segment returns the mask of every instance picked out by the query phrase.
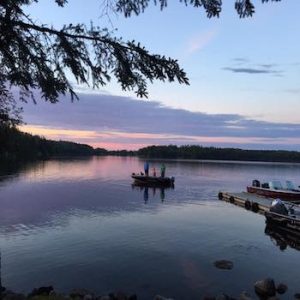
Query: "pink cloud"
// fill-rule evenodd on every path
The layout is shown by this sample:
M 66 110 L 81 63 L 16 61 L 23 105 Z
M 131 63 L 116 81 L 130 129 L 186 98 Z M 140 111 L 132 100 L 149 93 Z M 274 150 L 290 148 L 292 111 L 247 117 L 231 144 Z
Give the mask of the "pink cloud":
M 216 36 L 217 32 L 216 30 L 207 30 L 209 31 L 202 32 L 190 38 L 190 39 L 188 42 L 187 49 L 187 53 L 190 54 L 194 53 L 202 49 L 208 45 L 214 38 Z

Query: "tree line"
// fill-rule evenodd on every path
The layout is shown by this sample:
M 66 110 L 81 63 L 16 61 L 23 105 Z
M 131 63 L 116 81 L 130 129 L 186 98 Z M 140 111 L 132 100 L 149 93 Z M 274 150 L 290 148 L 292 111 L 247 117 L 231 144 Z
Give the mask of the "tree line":
M 45 159 L 56 156 L 81 156 L 94 155 L 96 150 L 98 155 L 106 153 L 104 149 L 96 149 L 88 145 L 65 141 L 58 141 L 48 140 L 42 137 L 22 132 L 17 129 L 18 128 L 2 125 L 0 128 L 0 160 L 22 160 L 41 159 Z
M 170 145 L 168 146 L 151 146 L 143 148 L 137 151 L 137 155 L 141 157 L 150 158 L 164 158 L 175 159 L 179 158 L 184 159 L 217 160 L 246 161 L 280 162 L 300 162 L 300 152 L 296 151 L 272 150 L 244 150 L 236 148 L 226 148 L 206 147 L 195 145 L 188 145 L 182 146 Z
M 283 162 L 295 162 L 300 163 L 300 152 L 296 151 L 272 150 L 245 150 L 234 148 L 227 148 L 205 147 L 197 145 L 190 145 L 178 146 L 174 145 L 164 146 L 151 146 L 140 149 L 136 151 L 118 150 L 111 151 L 101 148 L 94 148 L 88 145 L 65 141 L 58 141 L 48 140 L 43 137 L 33 135 L 19 131 L 17 128 L 8 126 L 0 125 L 0 160 L 5 161 L 10 160 L 14 161 L 38 159 L 46 159 L 54 157 L 71 156 L 113 155 L 120 156 L 138 156 L 144 158 L 181 159 L 221 160 L 246 161 Z

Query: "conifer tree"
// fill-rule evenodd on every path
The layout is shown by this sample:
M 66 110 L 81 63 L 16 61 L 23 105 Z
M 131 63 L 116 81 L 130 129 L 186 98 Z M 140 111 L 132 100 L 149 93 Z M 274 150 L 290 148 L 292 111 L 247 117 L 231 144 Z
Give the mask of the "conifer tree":
M 26 102 L 30 99 L 35 100 L 34 94 L 39 91 L 42 98 L 53 103 L 57 102 L 60 95 L 70 94 L 72 99 L 78 98 L 67 75 L 69 73 L 73 74 L 78 83 L 90 85 L 95 88 L 105 85 L 109 82 L 112 76 L 116 78 L 123 90 L 133 90 L 139 97 L 147 97 L 147 83 L 155 80 L 168 81 L 177 81 L 182 84 L 189 84 L 186 73 L 179 65 L 177 60 L 158 54 L 152 54 L 137 41 L 125 41 L 120 37 L 116 37 L 110 32 L 94 25 L 80 24 L 65 24 L 62 28 L 58 28 L 40 23 L 34 20 L 25 12 L 24 8 L 40 1 L 38 0 L 0 0 L 0 123 L 8 123 L 16 126 L 20 121 L 20 111 L 16 107 L 14 100 L 15 96 L 11 92 L 11 88 L 15 86 L 20 89 L 19 99 Z M 141 14 L 151 2 L 163 9 L 167 8 L 167 0 L 102 0 L 108 8 L 129 17 L 133 14 Z M 222 8 L 222 0 L 178 0 L 184 4 L 204 9 L 209 17 L 218 17 Z M 250 17 L 254 12 L 254 6 L 251 0 L 233 0 L 237 12 L 240 17 Z M 53 1 L 62 8 L 68 4 L 68 0 L 48 0 Z M 263 3 L 269 0 L 262 0 Z

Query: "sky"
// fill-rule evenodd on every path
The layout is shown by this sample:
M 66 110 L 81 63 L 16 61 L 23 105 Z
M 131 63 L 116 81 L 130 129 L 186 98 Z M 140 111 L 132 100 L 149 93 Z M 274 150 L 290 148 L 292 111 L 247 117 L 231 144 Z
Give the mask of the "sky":
M 112 12 L 108 16 L 103 14 L 103 0 L 78 1 L 72 0 L 63 8 L 57 7 L 54 1 L 40 0 L 40 2 L 29 6 L 28 11 L 34 19 L 43 24 L 49 24 L 58 29 L 69 23 L 92 23 L 115 31 L 115 36 L 122 36 L 124 40 L 137 40 L 151 52 L 162 54 L 178 59 L 180 65 L 186 72 L 190 81 L 190 86 L 181 85 L 177 83 L 155 82 L 149 85 L 149 99 L 137 99 L 133 92 L 123 92 L 115 80 L 98 90 L 74 84 L 81 100 L 72 102 L 69 96 L 62 97 L 57 104 L 45 103 L 42 99 L 35 105 L 31 103 L 25 104 L 23 118 L 26 123 L 21 129 L 28 132 L 41 135 L 47 138 L 69 140 L 107 149 L 136 149 L 150 145 L 183 145 L 192 144 L 221 147 L 236 147 L 246 149 L 273 149 L 300 150 L 300 33 L 300 0 L 285 0 L 263 4 L 259 1 L 255 1 L 256 11 L 252 18 L 240 19 L 234 9 L 234 1 L 225 0 L 220 18 L 207 19 L 203 8 L 197 9 L 183 4 L 179 1 L 169 0 L 167 8 L 162 13 L 158 7 L 151 5 L 142 15 L 125 18 Z

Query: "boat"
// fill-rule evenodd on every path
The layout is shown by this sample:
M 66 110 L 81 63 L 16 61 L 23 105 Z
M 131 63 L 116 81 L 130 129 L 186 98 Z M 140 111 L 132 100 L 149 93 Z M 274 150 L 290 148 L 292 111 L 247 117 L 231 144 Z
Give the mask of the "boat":
M 296 189 L 291 181 L 286 181 L 284 187 L 279 180 L 262 183 L 258 180 L 253 180 L 251 186 L 247 186 L 247 192 L 250 193 L 254 193 L 261 196 L 272 198 L 276 198 L 297 203 L 298 201 L 300 204 L 300 189 Z
M 134 179 L 134 183 L 137 185 L 150 186 L 155 186 L 172 187 L 174 186 L 175 178 L 173 177 L 168 177 L 152 176 L 148 176 L 141 174 L 136 174 L 134 173 L 130 176 Z
M 272 225 L 279 226 L 282 230 L 290 232 L 290 231 L 295 232 L 295 231 L 300 233 L 300 206 L 289 202 L 284 202 L 278 199 L 279 200 L 273 200 L 272 205 L 270 208 L 270 210 L 265 212 L 266 222 L 267 224 Z
M 274 224 L 283 228 L 287 231 L 291 231 L 289 230 L 295 231 L 299 231 L 300 233 L 300 215 L 294 215 L 292 214 L 284 215 L 273 212 L 267 211 L 266 213 L 265 211 L 266 222 L 270 224 Z

